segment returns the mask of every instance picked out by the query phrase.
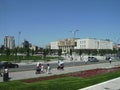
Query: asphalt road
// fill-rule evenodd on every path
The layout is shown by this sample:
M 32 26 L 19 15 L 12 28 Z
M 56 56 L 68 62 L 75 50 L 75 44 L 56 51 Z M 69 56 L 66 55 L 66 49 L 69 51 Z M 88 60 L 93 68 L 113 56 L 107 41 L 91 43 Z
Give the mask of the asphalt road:
M 108 61 L 102 60 L 98 62 L 86 62 L 88 63 L 77 61 L 73 61 L 65 62 L 64 65 L 66 67 L 76 66 L 85 65 L 93 64 L 104 63 L 108 63 Z M 36 68 L 36 64 L 27 64 L 25 65 L 19 65 L 19 68 L 10 68 L 9 71 L 13 72 L 20 71 L 24 71 L 35 70 Z M 57 61 L 53 63 L 49 62 L 48 62 L 43 63 L 44 68 L 45 67 L 47 63 L 50 63 L 51 68 L 57 68 L 57 64 L 58 66 Z

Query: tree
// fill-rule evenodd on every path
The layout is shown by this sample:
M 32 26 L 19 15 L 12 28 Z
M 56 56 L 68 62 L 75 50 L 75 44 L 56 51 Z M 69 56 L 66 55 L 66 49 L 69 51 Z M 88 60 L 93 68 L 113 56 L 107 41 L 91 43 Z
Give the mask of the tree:
M 27 52 L 26 56 L 30 56 L 30 49 L 28 48 L 26 48 L 26 54 Z
M 62 49 L 59 49 L 58 52 L 58 56 L 61 56 L 62 54 Z
M 70 49 L 70 54 L 72 57 L 72 49 Z
M 17 48 L 15 48 L 11 50 L 12 55 L 13 55 L 17 56 L 17 52 L 18 52 Z
M 10 56 L 10 49 L 8 48 L 7 47 L 5 51 L 6 55 L 6 56 Z
M 0 52 L 1 54 L 4 53 L 5 49 L 4 45 L 3 44 L 0 48 Z
M 32 55 L 33 56 L 35 52 L 33 48 L 31 51 Z
M 24 48 L 26 52 L 26 56 L 29 56 L 30 55 L 30 51 L 29 46 L 30 46 L 29 42 L 25 40 L 23 44 Z
M 79 56 L 83 55 L 82 54 L 82 50 L 79 50 Z
M 43 52 L 43 57 L 46 58 L 46 49 L 44 49 Z

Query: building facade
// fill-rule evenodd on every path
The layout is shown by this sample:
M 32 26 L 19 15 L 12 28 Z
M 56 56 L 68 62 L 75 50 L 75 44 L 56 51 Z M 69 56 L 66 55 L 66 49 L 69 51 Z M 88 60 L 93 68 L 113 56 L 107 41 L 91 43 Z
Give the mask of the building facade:
M 14 36 L 5 36 L 4 40 L 4 44 L 5 48 L 14 49 L 15 47 L 15 41 Z
M 71 48 L 72 49 L 94 49 L 98 50 L 103 49 L 113 49 L 113 42 L 109 40 L 99 40 L 90 38 L 86 39 L 76 39 L 70 38 L 72 39 L 68 39 L 60 40 L 55 42 L 51 42 L 50 46 L 51 44 L 51 49 L 62 49 L 63 52 L 69 52 Z
M 58 41 L 54 41 L 56 42 L 51 42 L 50 44 L 50 48 L 53 49 L 59 49 L 58 43 L 60 42 Z
M 88 38 L 89 39 L 78 39 L 77 42 L 77 46 L 73 49 L 113 49 L 113 42 L 109 40 L 100 40 Z

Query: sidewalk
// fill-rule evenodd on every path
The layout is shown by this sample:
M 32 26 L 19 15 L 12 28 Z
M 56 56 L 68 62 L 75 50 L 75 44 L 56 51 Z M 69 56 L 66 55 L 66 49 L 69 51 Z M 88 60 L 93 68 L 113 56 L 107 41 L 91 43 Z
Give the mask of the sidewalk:
M 120 90 L 120 76 L 119 78 L 113 79 L 102 83 L 98 84 L 88 87 L 81 89 L 78 90 Z
M 14 72 L 10 72 L 11 81 L 14 80 L 18 80 L 31 78 L 38 77 L 49 76 L 61 74 L 73 72 L 82 71 L 91 69 L 100 68 L 109 68 L 117 66 L 120 66 L 120 62 L 112 62 L 112 64 L 108 63 L 93 64 L 87 65 L 76 66 L 70 67 L 64 67 L 66 68 L 62 71 L 58 70 L 55 68 L 52 69 L 52 74 L 43 73 L 41 74 L 35 74 L 35 70 L 27 71 Z M 103 83 L 101 84 L 94 85 L 87 88 L 81 89 L 79 90 L 120 90 L 120 85 L 119 87 L 120 83 L 120 78 L 116 78 L 118 79 L 115 79 L 111 81 L 112 80 Z M 4 81 L 3 80 L 3 77 L 0 77 L 0 82 Z

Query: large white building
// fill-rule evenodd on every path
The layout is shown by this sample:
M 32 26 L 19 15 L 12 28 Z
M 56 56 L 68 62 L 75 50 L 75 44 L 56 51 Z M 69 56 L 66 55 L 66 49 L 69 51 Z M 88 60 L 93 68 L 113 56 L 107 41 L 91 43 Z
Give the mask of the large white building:
M 80 39 L 76 40 L 77 44 L 76 48 L 75 46 L 74 49 L 113 49 L 113 42 L 109 40 L 100 40 L 89 38 L 87 39 Z
M 58 43 L 60 42 L 58 41 L 54 41 L 56 42 L 51 42 L 50 44 L 50 48 L 53 49 L 59 49 Z
M 5 36 L 4 40 L 4 44 L 5 48 L 13 49 L 15 47 L 15 43 L 14 36 Z
M 96 50 L 103 49 L 113 49 L 113 42 L 109 40 L 98 40 L 93 38 L 81 39 L 75 39 L 71 38 L 73 39 L 66 39 L 58 41 L 52 42 L 50 43 L 51 49 L 62 49 L 62 51 L 67 52 L 68 51 L 69 53 L 70 49 L 98 49 Z

